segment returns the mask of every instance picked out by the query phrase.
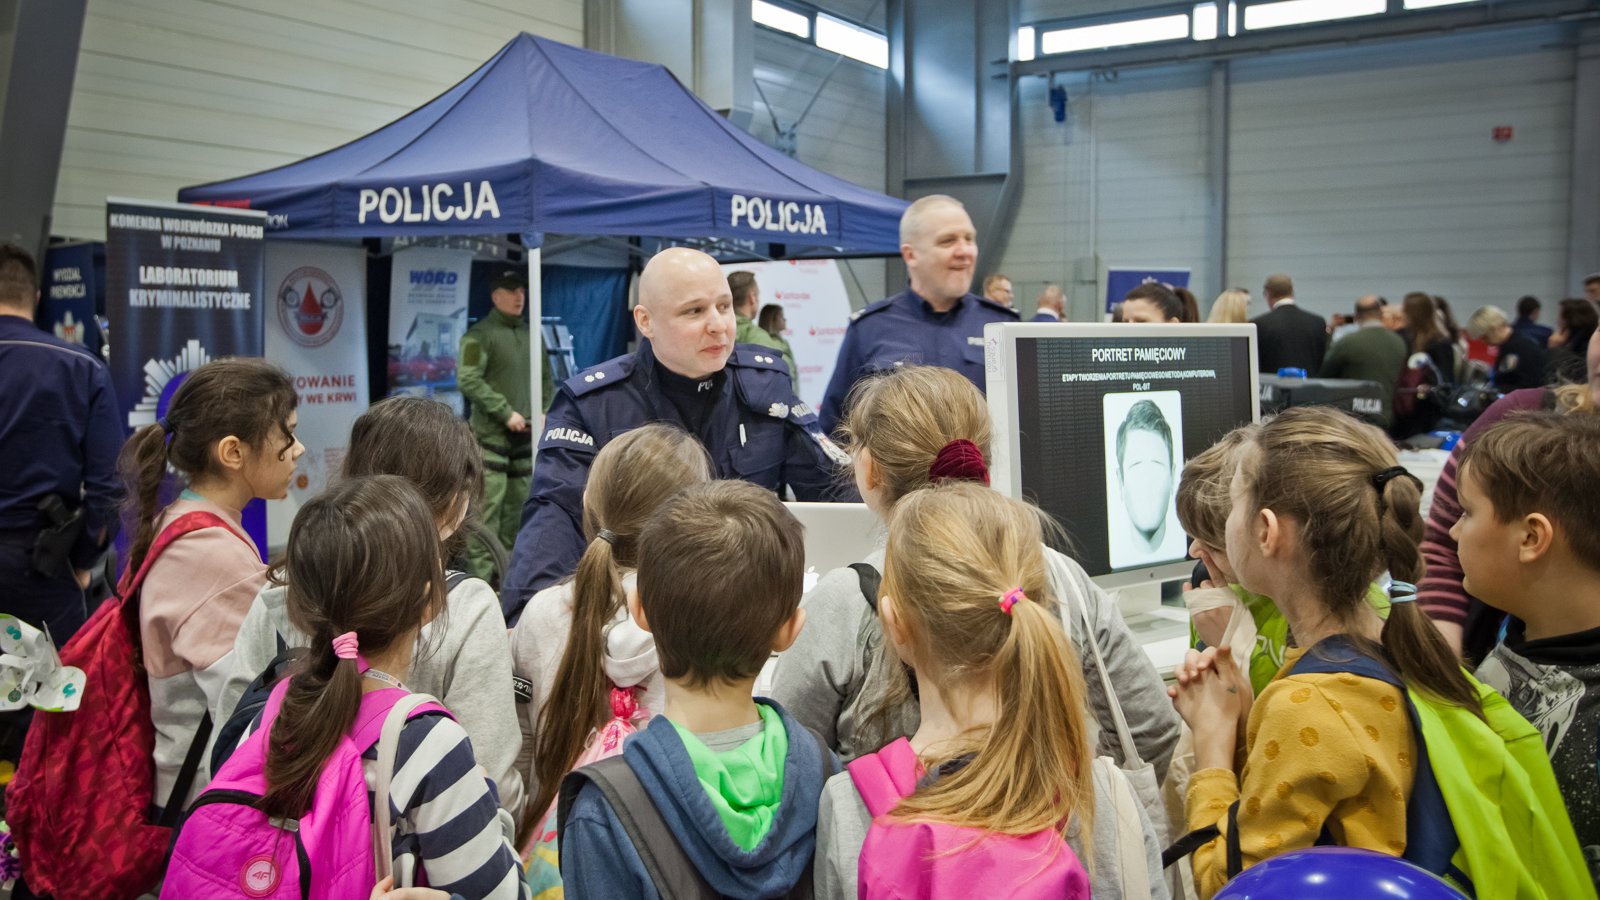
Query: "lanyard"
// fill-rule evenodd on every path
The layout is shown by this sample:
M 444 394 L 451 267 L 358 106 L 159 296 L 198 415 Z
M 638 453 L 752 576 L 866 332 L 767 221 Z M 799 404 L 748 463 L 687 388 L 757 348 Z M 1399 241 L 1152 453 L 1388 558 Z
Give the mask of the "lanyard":
M 408 690 L 400 680 L 388 674 L 374 668 L 369 668 L 361 674 L 364 676 L 385 683 L 402 690 Z

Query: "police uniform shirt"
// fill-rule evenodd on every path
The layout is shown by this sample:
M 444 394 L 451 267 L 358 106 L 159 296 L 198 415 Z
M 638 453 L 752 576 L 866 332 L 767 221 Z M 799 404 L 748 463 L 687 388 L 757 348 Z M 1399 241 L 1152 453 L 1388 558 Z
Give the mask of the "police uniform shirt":
M 106 366 L 84 347 L 66 342 L 40 330 L 28 318 L 0 314 L 0 436 L 0 530 L 32 545 L 32 534 L 43 524 L 38 506 L 47 493 L 59 495 L 68 509 L 84 508 L 83 528 L 70 556 L 73 566 L 86 569 L 100 553 L 100 530 L 115 528 L 115 509 L 122 491 L 114 466 L 123 438 L 114 392 Z
M 950 311 L 939 313 L 924 299 L 909 289 L 857 311 L 846 331 L 822 407 L 821 428 L 830 435 L 842 417 L 848 393 L 857 380 L 869 374 L 903 364 L 923 364 L 947 367 L 963 374 L 981 390 L 986 389 L 983 330 L 990 322 L 1018 322 L 1017 311 L 970 293 L 959 299 Z
M 755 345 L 736 345 L 723 372 L 698 383 L 660 368 L 648 341 L 643 341 L 637 353 L 613 359 L 574 375 L 560 387 L 550 407 L 537 447 L 533 479 L 500 597 L 509 624 L 514 622 L 531 594 L 571 574 L 582 552 L 582 496 L 594 455 L 611 440 L 632 429 L 656 421 L 673 423 L 696 435 L 709 452 L 717 478 L 738 477 L 779 493 L 786 484 L 800 501 L 857 501 L 854 487 L 839 473 L 849 458 L 818 429 L 816 413 L 794 395 L 787 366 L 775 350 Z M 676 380 L 670 389 L 662 384 L 664 375 Z

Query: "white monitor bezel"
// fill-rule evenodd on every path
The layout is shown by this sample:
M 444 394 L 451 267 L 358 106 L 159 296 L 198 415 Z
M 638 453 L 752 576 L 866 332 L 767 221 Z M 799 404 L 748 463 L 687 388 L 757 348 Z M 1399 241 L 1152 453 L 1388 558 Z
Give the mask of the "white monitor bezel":
M 1088 338 L 1127 339 L 1180 337 L 1186 339 L 1209 337 L 1236 339 L 1243 336 L 1248 339 L 1247 369 L 1250 386 L 1251 422 L 1260 421 L 1260 386 L 1257 362 L 1257 328 L 1252 324 L 1013 323 L 991 323 L 984 330 L 987 400 L 992 420 L 991 485 L 1009 497 L 1021 497 L 1020 472 L 1020 443 L 1012 439 L 1019 417 L 1015 381 L 1016 340 L 1021 339 L 1048 338 Z M 1188 578 L 1195 564 L 1191 560 L 1121 570 L 1092 577 L 1095 584 L 1107 590 Z

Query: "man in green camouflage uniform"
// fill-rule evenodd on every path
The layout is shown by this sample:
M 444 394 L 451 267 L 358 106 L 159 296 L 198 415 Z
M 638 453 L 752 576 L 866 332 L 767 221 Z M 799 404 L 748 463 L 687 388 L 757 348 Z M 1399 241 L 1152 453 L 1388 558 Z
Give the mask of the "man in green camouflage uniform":
M 532 446 L 531 383 L 530 330 L 522 315 L 526 300 L 525 282 L 518 273 L 510 270 L 491 281 L 492 310 L 466 332 L 461 341 L 457 372 L 458 387 L 471 403 L 470 424 L 483 452 L 484 465 L 483 525 L 498 538 L 509 554 L 520 526 L 521 507 L 529 489 L 533 459 Z M 493 574 L 493 554 L 480 540 L 469 543 L 468 566 L 472 573 L 487 579 Z M 546 405 L 554 392 L 549 364 L 542 366 L 543 394 Z
M 754 318 L 759 308 L 759 292 L 754 274 L 748 271 L 741 270 L 730 273 L 727 279 L 732 297 L 737 326 L 735 336 L 735 344 L 754 344 L 778 350 L 790 371 L 792 387 L 798 393 L 799 387 L 797 366 L 786 341 L 771 334 L 756 324 Z

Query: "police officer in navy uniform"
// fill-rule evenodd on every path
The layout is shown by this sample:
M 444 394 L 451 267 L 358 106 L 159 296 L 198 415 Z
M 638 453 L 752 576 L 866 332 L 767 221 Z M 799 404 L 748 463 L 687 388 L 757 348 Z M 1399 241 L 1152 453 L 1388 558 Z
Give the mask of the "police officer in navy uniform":
M 58 649 L 85 623 L 88 612 L 84 591 L 116 525 L 115 509 L 122 493 L 114 465 L 124 437 L 107 368 L 93 352 L 40 330 L 33 321 L 38 301 L 37 271 L 30 253 L 14 245 L 0 243 L 0 611 L 47 630 Z M 0 714 L 0 758 L 16 760 L 27 714 Z
M 980 390 L 986 389 L 983 327 L 992 322 L 1019 322 L 1017 311 L 970 292 L 978 255 L 974 225 L 960 202 L 947 195 L 932 195 L 913 202 L 903 214 L 900 225 L 901 252 L 909 277 L 909 289 L 855 312 L 845 334 L 821 409 L 821 428 L 830 435 L 842 419 L 850 390 L 862 376 L 906 363 L 937 365 L 953 369 L 968 377 Z
M 769 347 L 735 344 L 736 323 L 728 284 L 714 259 L 694 249 L 672 248 L 657 254 L 643 270 L 633 319 L 644 339 L 636 353 L 615 358 L 579 373 L 563 383 L 549 409 L 538 442 L 533 478 L 501 597 L 508 623 L 514 622 L 531 594 L 571 574 L 582 552 L 582 496 L 593 457 L 611 438 L 656 420 L 677 424 L 698 437 L 710 453 L 718 477 L 738 477 L 781 493 L 786 485 L 800 501 L 859 500 L 839 471 L 849 458 L 818 429 L 815 412 L 794 395 L 784 358 Z

